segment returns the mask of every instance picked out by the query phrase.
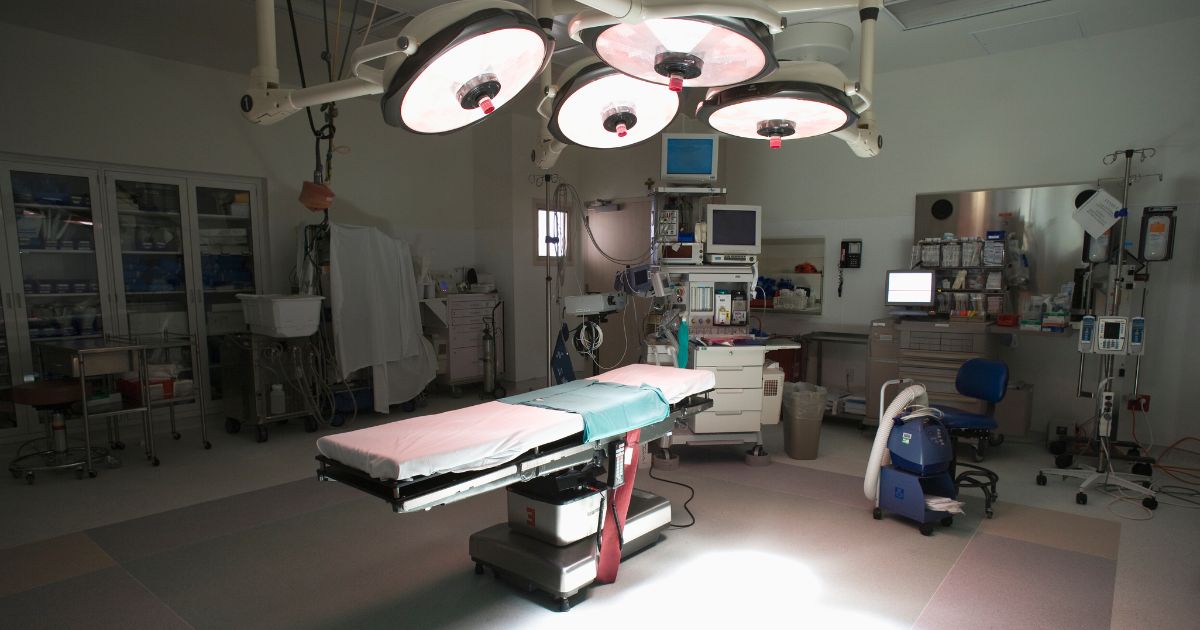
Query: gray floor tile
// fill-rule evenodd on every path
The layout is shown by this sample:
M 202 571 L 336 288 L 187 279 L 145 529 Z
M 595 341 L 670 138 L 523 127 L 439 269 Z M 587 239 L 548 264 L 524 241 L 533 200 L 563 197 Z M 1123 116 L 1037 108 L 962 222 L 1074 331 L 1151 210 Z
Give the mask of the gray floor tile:
M 165 630 L 190 627 L 167 606 L 148 591 L 126 571 L 117 566 L 59 582 L 0 599 L 0 623 L 3 627 L 23 630 L 76 628 L 133 630 L 142 629 Z

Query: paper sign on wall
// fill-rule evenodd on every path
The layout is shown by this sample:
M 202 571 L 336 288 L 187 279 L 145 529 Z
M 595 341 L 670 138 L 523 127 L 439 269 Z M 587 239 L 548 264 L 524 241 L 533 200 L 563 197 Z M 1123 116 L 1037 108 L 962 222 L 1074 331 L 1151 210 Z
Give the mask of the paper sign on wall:
M 1116 223 L 1118 219 L 1116 213 L 1122 209 L 1122 202 L 1103 190 L 1098 190 L 1080 207 L 1073 213 L 1073 219 L 1083 227 L 1085 231 L 1094 238 L 1099 238 Z

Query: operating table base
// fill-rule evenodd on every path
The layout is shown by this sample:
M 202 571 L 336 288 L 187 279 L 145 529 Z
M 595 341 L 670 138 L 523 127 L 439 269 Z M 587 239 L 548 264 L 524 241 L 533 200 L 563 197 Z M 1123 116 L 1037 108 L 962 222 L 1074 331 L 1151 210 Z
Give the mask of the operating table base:
M 511 530 L 506 522 L 474 533 L 469 539 L 469 551 L 478 573 L 483 573 L 484 567 L 490 567 L 496 576 L 531 592 L 539 590 L 549 594 L 557 601 L 560 611 L 570 610 L 570 599 L 595 580 L 599 555 L 595 538 L 591 536 L 566 546 L 558 547 Z M 671 520 L 671 506 L 668 500 L 652 493 L 634 489 L 623 533 L 622 559 L 627 558 L 658 542 Z

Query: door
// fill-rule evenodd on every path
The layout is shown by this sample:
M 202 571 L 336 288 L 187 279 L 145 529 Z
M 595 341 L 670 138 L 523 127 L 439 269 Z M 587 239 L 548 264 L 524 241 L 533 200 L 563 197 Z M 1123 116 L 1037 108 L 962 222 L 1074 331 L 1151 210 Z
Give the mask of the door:
M 39 371 L 34 350 L 37 343 L 50 340 L 99 337 L 109 331 L 115 309 L 103 238 L 105 228 L 100 210 L 98 175 L 95 170 L 31 163 L 0 163 L 0 201 L 2 205 L 12 306 L 6 306 L 6 338 L 15 342 L 16 351 L 8 344 L 9 370 L 14 377 Z
M 113 328 L 123 334 L 140 338 L 171 337 L 190 337 L 197 329 L 200 296 L 191 278 L 193 240 L 185 179 L 106 170 L 104 179 L 108 213 L 108 238 L 116 287 L 116 319 Z M 148 363 L 168 372 L 178 379 L 198 382 L 198 376 L 191 350 L 184 345 L 150 351 Z
M 197 314 L 205 332 L 201 353 L 211 400 L 222 399 L 220 371 L 222 341 L 225 335 L 245 331 L 245 323 L 237 293 L 260 293 L 260 272 L 265 254 L 259 246 L 264 236 L 261 232 L 262 211 L 258 186 L 247 182 L 189 179 L 190 203 L 196 243 L 192 250 L 198 253 L 199 266 L 191 276 L 200 293 Z
M 16 327 L 10 324 L 16 320 L 15 315 L 17 300 L 14 290 L 14 283 L 7 271 L 7 259 L 9 239 L 5 221 L 0 221 L 0 257 L 5 261 L 6 271 L 0 274 L 0 437 L 20 429 L 19 416 L 16 408 L 9 398 L 9 392 L 14 385 L 20 382 L 19 360 L 15 357 L 18 346 Z

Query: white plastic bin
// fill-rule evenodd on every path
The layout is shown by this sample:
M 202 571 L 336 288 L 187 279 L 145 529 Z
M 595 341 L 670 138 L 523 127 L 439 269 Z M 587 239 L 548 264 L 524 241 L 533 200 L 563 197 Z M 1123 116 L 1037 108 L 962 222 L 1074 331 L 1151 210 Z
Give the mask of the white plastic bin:
M 823 387 L 807 383 L 785 383 L 783 401 L 785 450 L 788 456 L 794 459 L 816 459 L 818 451 L 821 425 L 826 406 L 827 390 Z
M 246 322 L 253 333 L 278 338 L 307 337 L 316 332 L 319 324 L 323 297 L 303 295 L 274 295 L 238 294 L 237 298 L 241 301 Z

